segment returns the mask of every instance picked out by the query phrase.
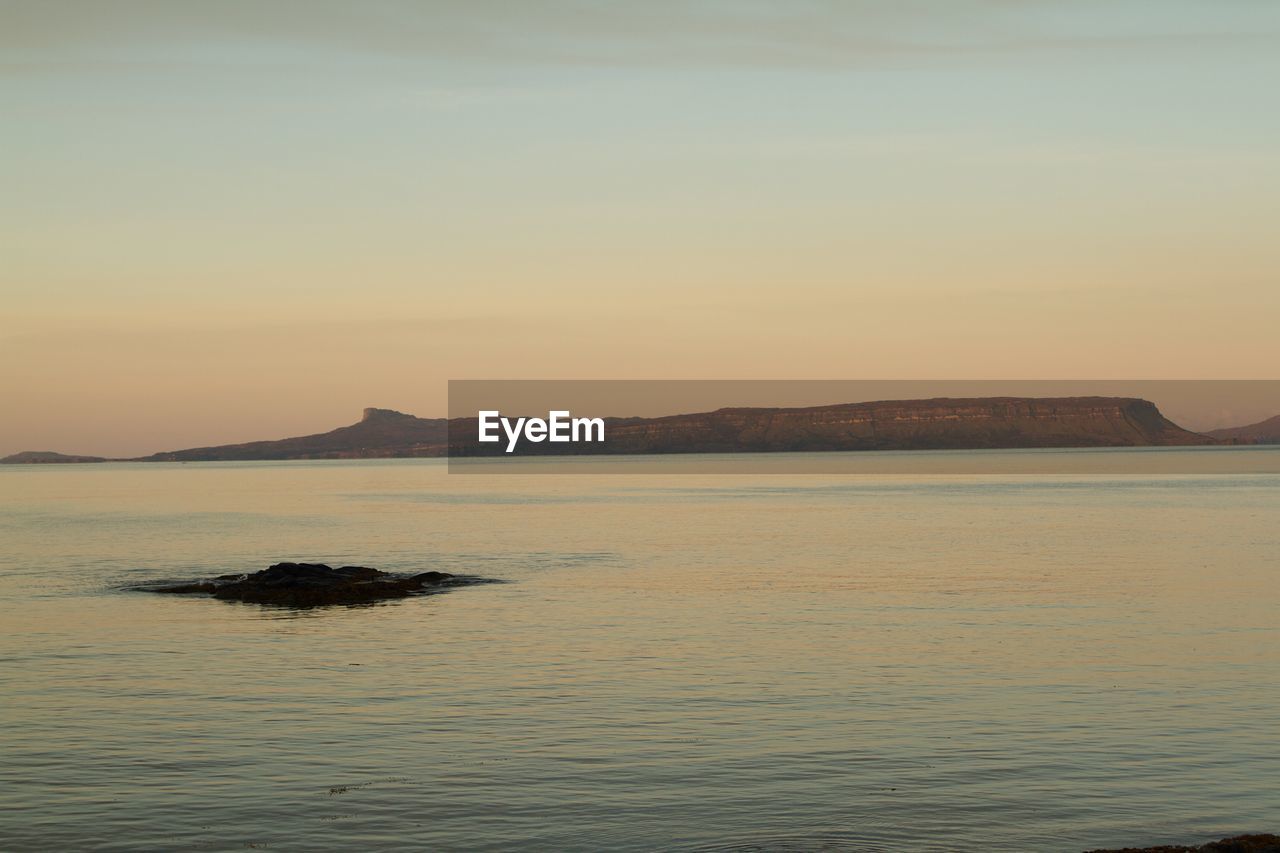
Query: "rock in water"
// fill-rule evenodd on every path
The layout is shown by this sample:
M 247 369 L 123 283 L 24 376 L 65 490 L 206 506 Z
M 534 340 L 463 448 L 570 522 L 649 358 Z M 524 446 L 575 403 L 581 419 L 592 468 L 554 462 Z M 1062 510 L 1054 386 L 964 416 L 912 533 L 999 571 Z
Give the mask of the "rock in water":
M 400 598 L 455 586 L 484 582 L 483 579 L 462 577 L 435 571 L 411 575 L 394 574 L 363 566 L 345 566 L 335 569 L 323 564 L 283 562 L 247 575 L 223 575 L 213 579 L 139 588 L 149 592 L 180 594 L 208 594 L 221 599 L 299 607 L 361 603 L 391 598 Z
M 1280 836 L 1269 834 L 1254 834 L 1230 837 L 1200 845 L 1187 846 L 1183 845 L 1161 846 L 1138 848 L 1123 848 L 1111 850 L 1095 850 L 1088 853 L 1280 853 Z

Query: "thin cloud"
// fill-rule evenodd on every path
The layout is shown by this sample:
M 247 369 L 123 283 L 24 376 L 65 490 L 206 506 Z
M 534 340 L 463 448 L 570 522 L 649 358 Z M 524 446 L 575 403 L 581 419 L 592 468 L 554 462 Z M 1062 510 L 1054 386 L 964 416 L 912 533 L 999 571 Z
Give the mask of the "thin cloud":
M 1047 0 L 904 0 L 892 3 L 864 0 L 785 2 L 654 0 L 640 4 L 586 0 L 410 2 L 403 0 L 357 3 L 334 0 L 280 0 L 268 4 L 231 0 L 217 3 L 134 0 L 107 4 L 89 0 L 12 3 L 0 9 L 0 49 L 11 56 L 5 71 L 99 68 L 142 62 L 200 65 L 230 61 L 268 67 L 313 59 L 318 51 L 326 62 L 433 61 L 457 63 L 821 69 L 970 61 L 976 58 L 1096 51 L 1127 53 L 1151 49 L 1272 46 L 1280 36 L 1280 13 L 1275 4 L 1247 2 Z

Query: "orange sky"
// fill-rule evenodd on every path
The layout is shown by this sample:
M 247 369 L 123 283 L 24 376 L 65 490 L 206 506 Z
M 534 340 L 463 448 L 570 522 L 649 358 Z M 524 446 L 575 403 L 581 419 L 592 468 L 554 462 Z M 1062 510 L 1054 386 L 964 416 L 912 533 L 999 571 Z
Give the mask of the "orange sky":
M 7 115 L 0 197 L 0 454 L 35 448 L 119 455 L 318 431 L 355 420 L 366 405 L 443 415 L 448 378 L 1275 378 L 1280 242 L 1274 238 L 1280 171 L 1280 12 L 1274 4 L 917 2 L 898 4 L 591 4 L 593 15 L 556 0 L 538 5 L 388 4 L 381 15 L 350 17 L 340 4 L 272 3 L 269 12 L 238 4 L 84 4 L 72 15 L 32 2 L 0 10 L 0 101 Z

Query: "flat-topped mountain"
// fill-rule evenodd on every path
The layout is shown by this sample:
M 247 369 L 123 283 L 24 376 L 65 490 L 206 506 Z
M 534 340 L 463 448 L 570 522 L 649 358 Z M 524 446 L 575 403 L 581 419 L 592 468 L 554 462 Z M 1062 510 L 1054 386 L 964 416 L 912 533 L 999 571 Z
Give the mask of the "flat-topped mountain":
M 971 449 L 1209 445 L 1215 440 L 1184 429 L 1165 418 L 1152 402 L 1134 398 L 1076 397 L 1068 398 L 945 398 L 905 401 L 885 401 L 787 409 L 724 409 L 704 415 L 684 415 L 633 424 L 619 424 L 610 437 L 615 444 L 647 448 L 686 443 L 704 452 L 717 445 L 732 445 L 732 449 L 765 451 Z
M 1280 444 L 1280 414 L 1261 422 L 1239 427 L 1210 430 L 1205 434 L 1220 440 L 1246 444 Z
M 1233 443 L 1183 429 L 1165 418 L 1153 403 L 1140 399 L 1111 397 L 1027 398 L 1002 397 L 865 402 L 800 408 L 726 408 L 708 412 L 652 418 L 604 418 L 606 441 L 594 443 L 521 443 L 513 455 L 825 451 L 1169 446 Z M 426 419 L 386 409 L 368 408 L 358 423 L 309 436 L 162 452 L 133 461 L 226 461 L 504 455 L 505 443 L 478 443 L 476 418 Z M 6 462 L 106 461 L 99 458 L 27 452 L 0 460 Z
M 1137 398 L 1075 397 L 1071 398 L 985 398 L 884 401 L 799 408 L 726 408 L 711 412 L 654 418 L 605 419 L 605 442 L 593 444 L 521 443 L 513 455 L 609 454 L 966 449 L 1207 445 L 1218 443 L 1212 438 L 1185 430 L 1165 418 L 1154 404 Z M 451 455 L 505 455 L 505 444 L 478 444 L 474 418 L 463 428 L 455 424 Z

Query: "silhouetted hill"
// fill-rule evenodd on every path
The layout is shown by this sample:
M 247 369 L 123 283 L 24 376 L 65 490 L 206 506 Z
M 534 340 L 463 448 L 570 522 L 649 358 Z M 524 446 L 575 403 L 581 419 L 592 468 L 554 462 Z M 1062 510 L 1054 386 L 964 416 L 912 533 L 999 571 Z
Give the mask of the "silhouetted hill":
M 1214 439 L 1182 429 L 1164 417 L 1153 403 L 1135 398 L 1082 397 L 1074 398 L 990 398 L 884 401 L 799 408 L 727 408 L 712 412 L 653 418 L 606 419 L 606 441 L 600 444 L 558 444 L 521 442 L 513 455 L 612 454 L 957 449 L 1206 445 L 1218 443 Z M 476 441 L 476 419 L 453 423 L 452 455 L 505 455 L 505 443 L 481 444 Z
M 1220 440 L 1249 444 L 1280 444 L 1280 414 L 1264 421 L 1257 423 L 1240 427 L 1219 429 L 1206 432 L 1206 434 Z
M 1167 420 L 1153 403 L 1135 398 L 1078 397 L 1074 398 L 990 398 L 884 401 L 799 408 L 727 408 L 709 412 L 653 418 L 605 418 L 606 440 L 602 443 L 561 444 L 521 442 L 513 455 L 824 451 L 1168 446 L 1218 444 L 1217 439 L 1187 431 Z M 476 419 L 424 419 L 391 410 L 368 408 L 358 423 L 309 436 L 162 452 L 131 461 L 207 461 L 321 459 L 504 455 L 505 443 L 479 444 Z M 2 460 L 11 463 L 106 461 L 98 457 L 75 457 L 46 452 L 25 452 Z
M 144 457 L 140 461 L 211 461 L 357 458 L 437 456 L 445 454 L 448 431 L 446 419 L 424 419 L 387 409 L 366 408 L 360 422 L 324 433 L 300 437 L 163 452 Z
M 24 451 L 0 458 L 0 464 L 45 464 L 102 462 L 107 460 L 103 457 L 63 454 L 50 451 Z

